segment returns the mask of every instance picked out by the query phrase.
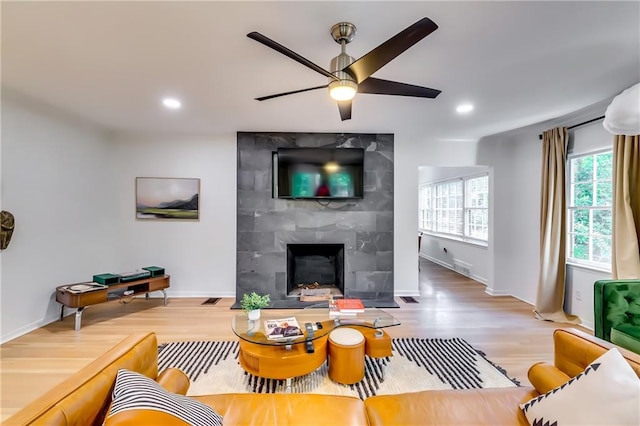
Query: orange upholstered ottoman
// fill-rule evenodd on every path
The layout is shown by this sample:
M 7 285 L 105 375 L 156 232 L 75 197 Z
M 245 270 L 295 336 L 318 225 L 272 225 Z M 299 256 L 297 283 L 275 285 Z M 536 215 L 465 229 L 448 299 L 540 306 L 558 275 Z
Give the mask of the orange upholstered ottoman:
M 361 332 L 352 328 L 342 327 L 334 330 L 329 334 L 329 377 L 334 381 L 343 384 L 353 384 L 361 381 L 364 377 L 365 338 Z
M 392 339 L 386 332 L 380 329 L 374 329 L 362 326 L 348 326 L 361 332 L 365 338 L 365 352 L 367 356 L 375 360 L 383 379 L 385 374 L 384 362 L 382 362 L 382 358 L 392 357 Z
M 349 328 L 353 328 L 361 332 L 365 338 L 365 351 L 366 355 L 372 358 L 383 358 L 392 356 L 392 338 L 384 330 L 371 328 L 362 326 L 351 326 L 350 324 Z

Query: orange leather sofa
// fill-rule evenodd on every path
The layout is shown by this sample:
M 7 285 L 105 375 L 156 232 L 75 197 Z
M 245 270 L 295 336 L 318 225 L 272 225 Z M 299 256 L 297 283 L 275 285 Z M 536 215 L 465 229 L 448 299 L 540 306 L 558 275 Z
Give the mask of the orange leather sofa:
M 495 389 L 428 391 L 371 397 L 364 401 L 352 397 L 308 394 L 216 394 L 192 397 L 210 406 L 223 416 L 225 425 L 368 425 L 443 425 L 447 424 L 526 425 L 527 421 L 517 405 L 565 382 L 579 373 L 590 363 L 614 345 L 579 331 L 570 329 L 554 331 L 554 365 L 540 363 L 530 367 L 529 378 L 534 387 Z M 171 392 L 185 394 L 190 383 L 180 370 L 168 369 L 158 375 L 157 356 L 157 340 L 155 334 L 149 333 L 129 337 L 87 366 L 9 418 L 5 425 L 93 425 L 102 424 L 110 403 L 112 386 L 118 369 L 124 368 L 141 373 L 154 379 Z M 640 376 L 640 355 L 619 348 L 636 373 Z M 140 417 L 131 424 L 147 425 L 152 420 Z

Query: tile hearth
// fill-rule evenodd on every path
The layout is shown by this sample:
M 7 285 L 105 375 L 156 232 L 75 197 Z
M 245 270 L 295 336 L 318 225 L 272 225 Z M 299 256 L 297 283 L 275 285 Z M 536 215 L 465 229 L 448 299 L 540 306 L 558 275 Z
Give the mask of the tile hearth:
M 322 302 L 302 302 L 297 298 L 292 298 L 289 300 L 281 300 L 273 301 L 270 306 L 263 309 L 304 309 L 304 308 Z M 363 299 L 363 303 L 366 308 L 399 308 L 399 305 L 393 299 L 389 300 L 375 299 Z M 231 307 L 231 309 L 241 309 L 240 304 L 236 302 Z

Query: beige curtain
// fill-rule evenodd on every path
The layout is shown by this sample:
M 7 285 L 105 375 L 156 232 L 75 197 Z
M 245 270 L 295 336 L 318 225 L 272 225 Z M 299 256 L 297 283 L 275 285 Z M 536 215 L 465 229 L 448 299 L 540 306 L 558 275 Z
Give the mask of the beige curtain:
M 534 311 L 537 319 L 561 322 L 580 323 L 579 318 L 564 312 L 566 241 L 565 220 L 566 216 L 565 177 L 566 154 L 568 142 L 568 131 L 567 127 L 562 127 L 543 132 L 543 149 L 541 191 L 540 256 L 540 269 L 535 309 Z
M 632 136 L 616 135 L 614 139 L 613 152 L 613 168 L 612 172 L 613 184 L 613 200 L 612 269 L 612 279 L 640 279 L 640 135 Z

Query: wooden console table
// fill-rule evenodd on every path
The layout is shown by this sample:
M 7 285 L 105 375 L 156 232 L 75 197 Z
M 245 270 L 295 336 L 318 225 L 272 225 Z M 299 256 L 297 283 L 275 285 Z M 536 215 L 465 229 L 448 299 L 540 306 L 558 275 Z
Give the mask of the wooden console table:
M 75 319 L 75 331 L 79 330 L 81 326 L 81 322 L 82 314 L 86 307 L 111 301 L 135 296 L 145 294 L 147 299 L 150 292 L 159 291 L 163 293 L 163 302 L 166 307 L 167 299 L 166 288 L 170 287 L 170 275 L 161 275 L 163 276 L 152 277 L 121 283 L 113 284 L 103 289 L 95 290 L 84 293 L 71 293 L 64 288 L 70 285 L 60 286 L 56 288 L 56 301 L 62 304 L 60 319 L 62 321 L 64 314 L 64 307 L 76 308 Z

